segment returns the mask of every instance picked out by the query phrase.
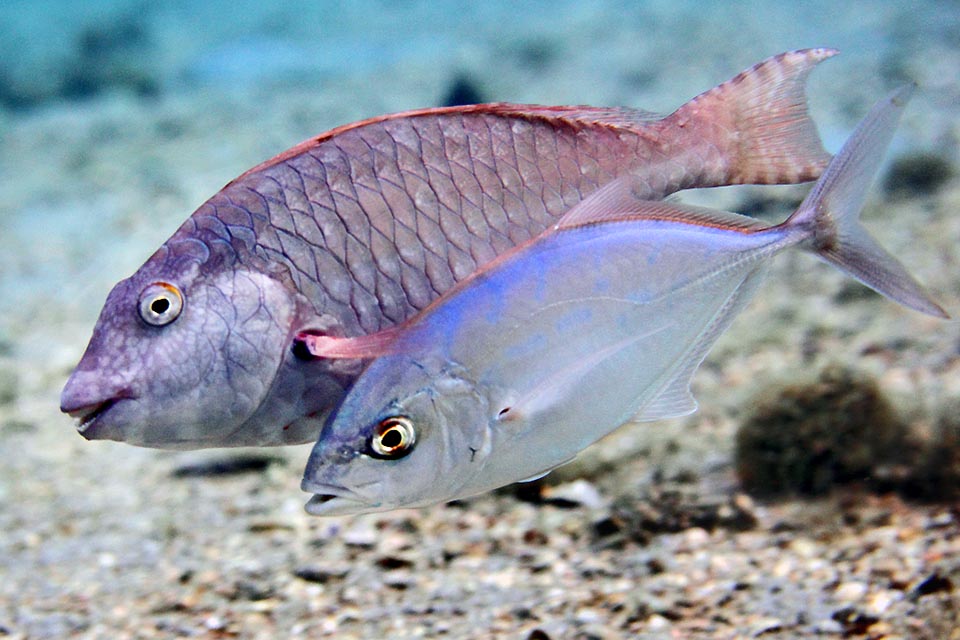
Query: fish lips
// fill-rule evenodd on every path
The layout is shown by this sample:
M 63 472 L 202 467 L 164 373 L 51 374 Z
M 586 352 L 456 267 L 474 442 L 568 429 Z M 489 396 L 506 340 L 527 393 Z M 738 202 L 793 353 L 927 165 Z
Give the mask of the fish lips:
M 88 440 L 105 439 L 109 439 L 109 429 L 105 427 L 102 418 L 120 399 L 109 399 L 91 407 L 86 407 L 78 411 L 67 412 L 70 416 L 79 419 L 77 427 L 78 433 Z
M 116 408 L 135 398 L 132 394 L 124 389 L 115 393 L 96 397 L 70 386 L 69 382 L 61 397 L 61 411 L 78 420 L 77 431 L 87 440 L 119 439 L 117 426 L 111 423 L 110 416 L 117 413 Z
M 318 516 L 347 515 L 377 511 L 379 505 L 371 504 L 352 491 L 343 487 L 316 483 L 304 482 L 301 487 L 303 491 L 314 494 L 305 505 L 305 509 L 308 514 Z

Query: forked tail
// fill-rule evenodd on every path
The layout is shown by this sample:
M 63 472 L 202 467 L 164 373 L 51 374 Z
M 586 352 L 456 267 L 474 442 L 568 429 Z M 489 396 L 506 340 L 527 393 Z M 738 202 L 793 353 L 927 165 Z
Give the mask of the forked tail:
M 805 233 L 804 247 L 876 291 L 906 306 L 927 314 L 945 318 L 950 317 L 893 255 L 881 247 L 860 223 L 859 216 L 869 186 L 880 164 L 913 87 L 909 85 L 895 91 L 876 104 L 832 161 L 798 209 L 781 226 Z

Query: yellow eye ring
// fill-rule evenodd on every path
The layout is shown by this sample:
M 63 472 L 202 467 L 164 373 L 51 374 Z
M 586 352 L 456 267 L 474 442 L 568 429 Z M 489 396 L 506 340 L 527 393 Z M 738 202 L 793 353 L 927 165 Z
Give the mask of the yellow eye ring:
M 153 326 L 164 326 L 174 321 L 181 313 L 183 306 L 183 297 L 178 288 L 171 284 L 164 282 L 157 282 L 147 286 L 140 294 L 139 305 L 139 313 L 144 322 Z
M 398 459 L 408 454 L 412 449 L 416 441 L 416 435 L 413 423 L 410 419 L 404 416 L 396 416 L 383 419 L 375 428 L 370 441 L 370 452 L 375 457 L 385 459 Z

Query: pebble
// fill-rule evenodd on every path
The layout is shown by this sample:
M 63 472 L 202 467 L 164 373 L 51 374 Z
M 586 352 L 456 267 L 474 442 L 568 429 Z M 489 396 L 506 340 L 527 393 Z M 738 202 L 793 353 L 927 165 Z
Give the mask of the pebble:
M 371 548 L 375 545 L 379 537 L 371 519 L 367 518 L 358 518 L 353 521 L 352 525 L 342 531 L 340 537 L 345 544 L 356 547 Z
M 658 614 L 652 614 L 647 620 L 647 626 L 648 630 L 656 632 L 665 631 L 669 629 L 671 625 L 670 621 L 666 618 Z
M 867 585 L 861 582 L 843 582 L 834 591 L 835 598 L 843 602 L 859 602 L 866 594 L 868 589 Z
M 929 529 L 944 528 L 948 527 L 955 523 L 956 520 L 954 514 L 948 511 L 942 511 L 944 512 L 937 513 L 928 518 L 924 526 Z
M 710 534 L 702 528 L 698 527 L 694 527 L 687 530 L 682 534 L 683 540 L 683 547 L 688 550 L 693 550 L 702 548 L 709 544 L 710 540 Z
M 865 608 L 868 613 L 879 616 L 883 614 L 896 602 L 902 598 L 902 593 L 891 590 L 881 590 L 870 595 L 865 602 Z
M 781 630 L 784 626 L 783 621 L 778 618 L 771 617 L 769 618 L 763 618 L 755 622 L 751 626 L 751 637 L 757 637 L 769 633 Z
M 222 630 L 226 628 L 226 622 L 221 618 L 217 616 L 210 616 L 204 620 L 204 626 L 208 629 L 212 631 L 218 631 Z
M 798 555 L 804 558 L 812 558 L 817 556 L 821 550 L 821 547 L 807 538 L 803 537 L 798 537 L 790 541 L 790 549 Z
M 595 609 L 589 608 L 581 608 L 576 611 L 574 618 L 578 623 L 586 625 L 589 624 L 596 624 L 603 621 L 603 615 Z
M 582 479 L 579 479 L 571 482 L 544 488 L 544 496 L 549 500 L 562 500 L 581 505 L 591 509 L 603 509 L 610 503 L 597 489 L 592 483 Z

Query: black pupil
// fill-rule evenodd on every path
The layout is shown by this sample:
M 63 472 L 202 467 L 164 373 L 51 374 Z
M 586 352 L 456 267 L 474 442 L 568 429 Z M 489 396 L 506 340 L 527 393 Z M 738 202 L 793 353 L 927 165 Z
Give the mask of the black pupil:
M 399 447 L 403 441 L 403 436 L 400 429 L 396 427 L 391 427 L 381 435 L 381 444 L 384 448 L 391 449 Z
M 157 315 L 161 315 L 168 311 L 170 307 L 170 303 L 168 299 L 162 297 L 153 301 L 150 306 L 151 311 Z

